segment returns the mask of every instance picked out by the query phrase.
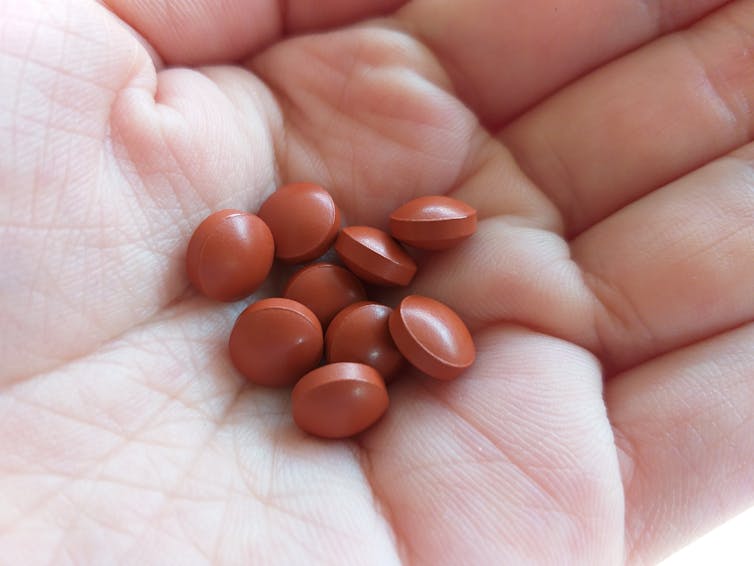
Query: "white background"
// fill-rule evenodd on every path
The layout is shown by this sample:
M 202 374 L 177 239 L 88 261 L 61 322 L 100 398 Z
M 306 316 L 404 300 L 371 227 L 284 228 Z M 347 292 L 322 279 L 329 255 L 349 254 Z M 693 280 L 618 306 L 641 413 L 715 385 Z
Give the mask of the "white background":
M 662 562 L 660 566 L 754 566 L 754 507 L 753 507 L 678 552 L 669 558 Z

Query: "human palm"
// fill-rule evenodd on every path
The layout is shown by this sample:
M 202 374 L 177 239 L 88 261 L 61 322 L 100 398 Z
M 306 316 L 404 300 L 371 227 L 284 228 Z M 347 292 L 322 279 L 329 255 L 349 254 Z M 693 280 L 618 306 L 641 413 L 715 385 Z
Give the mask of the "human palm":
M 74 563 L 431 564 L 594 563 L 649 562 L 751 502 L 754 495 L 754 354 L 754 187 L 752 134 L 754 15 L 748 2 L 500 2 L 290 1 L 283 10 L 270 0 L 8 1 L 0 2 L 0 263 L 0 380 L 1 554 L 8 564 Z M 470 325 L 478 347 L 477 363 L 457 381 L 442 384 L 409 372 L 390 386 L 391 408 L 378 426 L 351 441 L 320 441 L 296 430 L 289 415 L 289 392 L 249 386 L 230 366 L 225 344 L 235 316 L 245 304 L 214 304 L 190 290 L 183 263 L 192 229 L 211 211 L 231 207 L 254 211 L 279 183 L 305 180 L 330 189 L 349 223 L 384 226 L 390 210 L 415 196 L 449 192 L 479 209 L 479 233 L 455 250 L 423 257 L 413 289 L 451 304 Z

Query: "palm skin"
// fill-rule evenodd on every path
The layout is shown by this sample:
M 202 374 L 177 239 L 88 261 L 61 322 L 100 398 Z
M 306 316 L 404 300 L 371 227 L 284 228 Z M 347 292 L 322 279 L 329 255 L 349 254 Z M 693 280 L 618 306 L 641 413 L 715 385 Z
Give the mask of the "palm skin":
M 29 2 L 1 1 L 0 214 L 1 309 L 0 482 L 2 563 L 265 564 L 579 564 L 650 563 L 754 499 L 754 355 L 754 208 L 749 101 L 754 101 L 754 82 L 746 69 L 754 17 L 746 2 L 699 2 L 682 9 L 663 2 L 651 15 L 617 1 L 580 4 L 554 20 L 558 3 L 426 2 L 289 3 L 287 14 L 263 1 L 194 2 L 184 12 L 163 2 Z M 424 256 L 413 289 L 450 303 L 472 327 L 479 351 L 476 366 L 451 384 L 407 373 L 390 386 L 391 409 L 376 427 L 350 442 L 325 442 L 300 434 L 289 417 L 289 392 L 251 387 L 230 367 L 225 343 L 234 318 L 247 302 L 224 306 L 203 299 L 188 287 L 183 261 L 192 229 L 211 211 L 230 207 L 254 210 L 277 185 L 295 180 L 317 181 L 330 189 L 349 223 L 384 226 L 389 210 L 417 195 L 449 192 L 477 207 L 482 220 L 476 237 L 449 253 Z M 598 33 L 610 21 L 623 24 L 618 33 Z

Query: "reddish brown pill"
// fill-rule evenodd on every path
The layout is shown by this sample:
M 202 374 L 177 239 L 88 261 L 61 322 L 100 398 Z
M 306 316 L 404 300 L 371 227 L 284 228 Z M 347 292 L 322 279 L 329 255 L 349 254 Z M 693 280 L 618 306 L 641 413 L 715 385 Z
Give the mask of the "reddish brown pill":
M 274 246 L 272 234 L 264 222 L 257 216 L 239 210 L 227 209 L 213 213 L 198 226 L 189 243 L 186 262 L 189 279 L 196 289 L 206 296 L 219 301 L 232 301 L 245 297 L 253 292 L 263 283 L 271 268 L 274 254 Z
M 344 362 L 326 365 L 312 371 L 303 377 L 295 386 L 292 393 L 292 410 L 294 421 L 301 430 L 314 435 L 326 438 L 346 438 L 363 431 L 375 423 L 387 410 L 389 402 L 388 396 L 383 379 L 375 369 L 363 364 Z
M 470 236 L 476 231 L 477 223 L 477 211 L 467 204 L 456 199 L 444 196 L 437 195 L 420 197 L 410 201 L 395 210 L 390 217 L 390 231 L 395 238 L 414 247 L 427 250 L 445 250 L 457 244 Z
M 353 274 L 344 268 L 330 263 L 317 263 L 304 268 L 294 274 L 288 283 L 283 293 L 284 297 L 295 300 L 309 307 L 318 318 L 323 327 L 327 326 L 336 314 L 349 305 L 366 299 L 366 293 L 360 280 Z
M 432 377 L 443 380 L 452 380 L 473 364 L 476 354 L 474 343 L 467 327 L 457 314 L 445 304 L 427 297 L 416 295 L 410 295 L 402 300 L 400 304 L 391 315 L 389 321 L 390 332 L 399 350 L 413 366 Z
M 279 188 L 263 203 L 258 214 L 269 226 L 275 242 L 275 256 L 285 263 L 296 263 L 308 261 L 320 257 L 333 243 L 340 227 L 341 218 L 339 209 L 328 192 L 318 185 L 311 183 L 292 183 Z
M 366 282 L 387 286 L 404 286 L 409 284 L 415 275 L 417 267 L 414 261 L 390 235 L 376 228 L 365 226 L 353 226 L 342 229 L 336 241 L 335 249 L 339 256 L 349 269 Z
M 229 346 L 231 359 L 235 367 L 253 383 L 273 387 L 280 387 L 292 384 L 320 362 L 323 350 L 323 333 L 319 321 L 311 310 L 298 302 L 283 298 L 272 298 L 262 300 L 251 305 L 240 314 L 230 335 Z
M 390 381 L 404 364 L 404 357 L 397 348 L 389 332 L 388 322 L 392 309 L 387 306 L 372 302 L 358 302 L 344 309 L 332 320 L 325 337 L 325 354 L 328 362 L 357 362 L 374 367 L 386 381 Z

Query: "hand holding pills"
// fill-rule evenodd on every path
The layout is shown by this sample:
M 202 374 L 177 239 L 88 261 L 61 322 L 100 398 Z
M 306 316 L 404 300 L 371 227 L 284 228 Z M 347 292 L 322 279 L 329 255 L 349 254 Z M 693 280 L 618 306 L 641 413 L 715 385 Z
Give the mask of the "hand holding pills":
M 754 4 L 751 0 L 530 2 L 409 0 L 189 0 L 12 0 L 0 3 L 2 89 L 0 111 L 0 325 L 2 556 L 14 564 L 77 562 L 100 564 L 449 564 L 649 564 L 754 502 L 754 78 Z
M 229 347 L 232 364 L 250 381 L 261 386 L 280 387 L 294 385 L 292 410 L 295 423 L 306 432 L 328 438 L 344 438 L 361 432 L 379 420 L 389 405 L 385 382 L 393 379 L 406 361 L 432 378 L 448 380 L 458 377 L 475 360 L 475 347 L 466 325 L 448 306 L 428 297 L 413 295 L 404 298 L 396 309 L 366 300 L 367 296 L 360 279 L 371 284 L 395 287 L 409 285 L 417 270 L 417 264 L 396 239 L 419 249 L 446 250 L 472 235 L 476 228 L 476 211 L 469 205 L 446 196 L 424 196 L 404 204 L 390 216 L 391 235 L 371 226 L 340 227 L 341 213 L 327 190 L 312 183 L 296 183 L 282 186 L 263 203 L 257 215 L 231 209 L 213 213 L 198 226 L 188 245 L 187 272 L 196 289 L 211 299 L 233 301 L 253 293 L 265 281 L 275 257 L 284 263 L 301 263 L 321 257 L 332 244 L 346 268 L 330 263 L 314 263 L 294 273 L 282 293 L 284 298 L 269 298 L 253 303 L 240 314 L 230 334 Z M 318 368 L 324 352 L 327 363 Z

